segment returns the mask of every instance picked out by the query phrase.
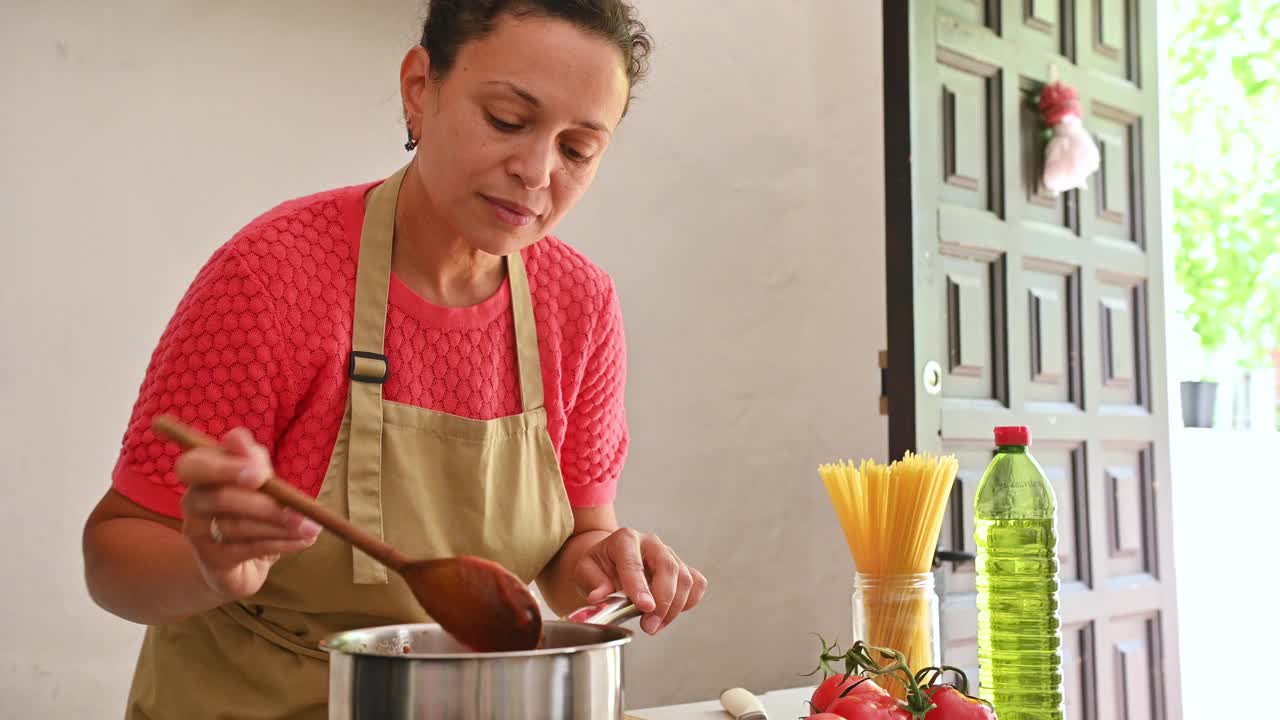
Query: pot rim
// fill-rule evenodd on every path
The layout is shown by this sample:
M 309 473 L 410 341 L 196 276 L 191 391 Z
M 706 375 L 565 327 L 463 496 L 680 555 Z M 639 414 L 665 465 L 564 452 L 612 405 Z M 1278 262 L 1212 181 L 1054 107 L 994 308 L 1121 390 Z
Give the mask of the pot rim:
M 317 647 L 331 655 L 339 655 L 396 659 L 435 661 L 519 659 L 566 655 L 624 646 L 632 641 L 635 633 L 628 629 L 616 626 L 598 625 L 599 630 L 619 633 L 621 637 L 596 643 L 590 643 L 522 651 L 437 653 L 409 653 L 390 655 L 386 653 L 337 646 L 345 636 L 393 629 L 407 631 L 422 630 L 441 627 L 435 623 L 411 623 L 373 626 L 349 630 L 329 635 L 321 640 Z M 579 627 L 586 624 L 566 621 L 546 621 L 543 626 L 572 626 Z

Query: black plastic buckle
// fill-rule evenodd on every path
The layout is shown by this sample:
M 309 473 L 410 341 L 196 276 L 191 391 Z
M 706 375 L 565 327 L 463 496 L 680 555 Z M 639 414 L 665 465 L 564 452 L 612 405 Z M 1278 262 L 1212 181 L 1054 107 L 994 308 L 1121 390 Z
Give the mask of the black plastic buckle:
M 355 381 L 378 384 L 382 384 L 386 381 L 389 371 L 389 364 L 385 355 L 376 353 L 360 351 L 351 351 L 349 358 L 349 376 L 351 380 Z M 381 376 L 362 375 L 356 373 L 356 358 L 362 358 L 382 361 L 384 368 L 383 372 Z

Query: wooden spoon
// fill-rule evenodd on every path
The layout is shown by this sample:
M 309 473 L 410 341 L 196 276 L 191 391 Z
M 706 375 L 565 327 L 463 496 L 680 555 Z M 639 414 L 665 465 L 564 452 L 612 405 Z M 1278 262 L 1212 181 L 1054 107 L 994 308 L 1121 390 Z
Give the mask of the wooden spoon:
M 537 647 L 541 639 L 542 618 L 536 601 L 525 584 L 499 563 L 473 556 L 449 557 L 415 562 L 383 541 L 351 523 L 348 519 L 317 503 L 312 498 L 273 474 L 259 489 L 283 505 L 309 518 L 361 550 L 402 577 L 426 613 L 456 639 L 477 651 L 504 651 L 527 650 Z M 175 442 L 184 449 L 201 448 L 222 449 L 217 441 L 169 416 L 157 416 L 152 423 L 153 430 L 159 435 Z

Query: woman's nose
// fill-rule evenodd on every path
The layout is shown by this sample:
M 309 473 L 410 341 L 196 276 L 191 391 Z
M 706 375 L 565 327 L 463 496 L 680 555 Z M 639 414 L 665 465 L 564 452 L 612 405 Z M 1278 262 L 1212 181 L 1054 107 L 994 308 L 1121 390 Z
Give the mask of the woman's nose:
M 550 182 L 550 175 L 557 161 L 554 141 L 529 139 L 509 160 L 508 171 L 520 180 L 525 189 L 537 190 L 546 188 Z

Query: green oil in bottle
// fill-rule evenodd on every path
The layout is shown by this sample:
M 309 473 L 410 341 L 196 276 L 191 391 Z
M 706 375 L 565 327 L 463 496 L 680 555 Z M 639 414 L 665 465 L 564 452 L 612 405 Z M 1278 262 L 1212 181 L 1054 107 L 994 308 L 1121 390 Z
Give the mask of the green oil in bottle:
M 992 703 L 999 720 L 1060 720 L 1065 717 L 1062 667 L 1055 494 L 1043 471 L 1029 451 L 1030 433 L 1026 427 L 1000 427 L 995 430 L 998 451 L 979 482 L 974 503 L 977 558 L 978 649 L 981 696 Z

